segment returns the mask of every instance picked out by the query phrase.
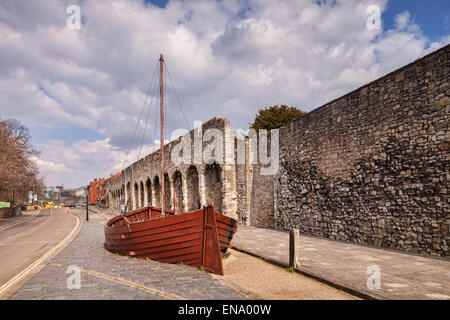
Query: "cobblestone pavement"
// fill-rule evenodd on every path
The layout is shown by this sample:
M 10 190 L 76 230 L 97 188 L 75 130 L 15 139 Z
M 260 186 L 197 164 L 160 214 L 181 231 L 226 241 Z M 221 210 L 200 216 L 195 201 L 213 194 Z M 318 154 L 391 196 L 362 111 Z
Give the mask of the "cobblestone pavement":
M 17 291 L 10 299 L 145 299 L 246 299 L 247 296 L 220 277 L 206 273 L 196 269 L 185 266 L 160 263 L 155 261 L 148 261 L 116 255 L 111 253 L 104 249 L 104 233 L 103 228 L 104 218 L 111 217 L 101 213 L 90 213 L 89 221 L 85 221 L 77 237 L 58 255 L 52 258 L 44 268 Z M 81 271 L 80 289 L 68 289 L 67 284 L 75 284 L 72 280 L 73 274 L 69 266 L 78 266 Z M 73 210 L 74 213 L 85 219 L 85 215 L 78 210 Z
M 450 260 L 422 256 L 404 253 L 397 251 L 375 248 L 331 240 L 307 236 L 300 236 L 300 270 L 352 290 L 380 299 L 450 299 Z M 232 241 L 233 247 L 288 266 L 289 254 L 289 233 L 240 225 Z M 368 289 L 368 278 L 374 275 L 372 271 L 368 273 L 369 265 L 375 270 L 378 266 L 380 273 L 380 288 Z M 372 286 L 377 283 L 371 277 L 369 282 Z

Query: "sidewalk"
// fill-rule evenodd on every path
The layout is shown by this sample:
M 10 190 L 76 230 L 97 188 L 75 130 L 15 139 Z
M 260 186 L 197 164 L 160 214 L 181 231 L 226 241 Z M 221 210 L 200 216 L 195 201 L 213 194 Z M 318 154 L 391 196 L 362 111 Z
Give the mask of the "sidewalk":
M 20 215 L 8 218 L 1 218 L 0 221 L 0 230 L 9 228 L 11 226 L 25 222 L 31 219 L 36 216 L 39 212 L 41 210 L 35 210 L 31 211 L 22 211 Z
M 77 210 L 71 210 L 83 219 L 83 225 L 77 237 L 58 255 L 52 258 L 42 270 L 18 290 L 10 299 L 118 299 L 246 299 L 245 295 L 234 290 L 219 277 L 185 266 L 160 263 L 155 261 L 148 261 L 116 255 L 111 253 L 104 249 L 104 235 L 103 226 L 105 217 L 111 218 L 107 214 L 90 212 L 89 221 L 85 221 L 85 214 Z M 81 289 L 67 289 L 68 278 L 72 275 L 68 266 L 76 266 L 81 268 Z
M 300 235 L 300 271 L 324 280 L 344 288 L 378 299 L 450 299 L 450 260 L 435 258 L 403 253 L 398 251 L 380 249 L 343 242 Z M 247 226 L 239 225 L 232 242 L 233 247 L 239 250 L 248 252 L 287 267 L 289 262 L 289 233 Z M 368 289 L 367 281 L 372 272 L 367 274 L 367 268 L 373 265 L 379 266 L 381 273 L 381 289 Z

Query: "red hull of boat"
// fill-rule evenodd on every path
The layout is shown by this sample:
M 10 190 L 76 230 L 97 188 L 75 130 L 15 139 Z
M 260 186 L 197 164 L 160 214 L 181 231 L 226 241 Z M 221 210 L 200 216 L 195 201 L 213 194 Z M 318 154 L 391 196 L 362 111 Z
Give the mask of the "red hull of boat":
M 114 253 L 145 259 L 146 258 L 167 263 L 181 263 L 196 267 L 202 267 L 211 272 L 223 275 L 222 262 L 222 254 L 226 251 L 237 228 L 237 221 L 214 211 L 214 206 L 208 206 L 201 209 L 187 213 L 175 214 L 173 210 L 165 210 L 167 216 L 161 217 L 161 208 L 149 207 L 143 208 L 126 213 L 125 216 L 119 215 L 108 221 L 105 226 L 105 248 Z

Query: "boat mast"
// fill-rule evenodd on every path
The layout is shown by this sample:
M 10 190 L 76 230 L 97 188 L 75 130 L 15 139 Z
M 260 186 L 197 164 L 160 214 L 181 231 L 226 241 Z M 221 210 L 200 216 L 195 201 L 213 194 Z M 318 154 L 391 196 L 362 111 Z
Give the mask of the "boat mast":
M 164 61 L 162 53 L 159 60 L 160 62 L 160 116 L 161 122 L 160 126 L 161 132 L 160 134 L 161 138 L 160 142 L 161 158 L 161 214 L 165 216 L 165 185 L 164 162 L 164 102 L 163 79 L 163 69 Z

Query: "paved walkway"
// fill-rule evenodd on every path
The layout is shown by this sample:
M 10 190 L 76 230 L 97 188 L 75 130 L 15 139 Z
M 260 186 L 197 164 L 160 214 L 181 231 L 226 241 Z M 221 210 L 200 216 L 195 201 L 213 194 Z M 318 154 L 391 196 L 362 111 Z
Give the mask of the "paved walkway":
M 450 299 L 450 260 L 441 259 L 403 253 L 397 251 L 381 249 L 307 236 L 300 236 L 300 270 L 339 285 L 378 299 Z M 289 233 L 240 225 L 233 239 L 232 244 L 235 248 L 248 252 L 287 266 L 289 261 Z M 378 267 L 381 275 L 379 289 L 368 289 L 368 279 Z M 369 284 L 372 288 L 376 282 L 371 278 Z M 370 274 L 366 271 L 372 267 Z
M 29 220 L 35 217 L 41 211 L 35 210 L 31 211 L 22 211 L 21 215 L 8 218 L 4 218 L 0 219 L 0 230 L 7 229 L 13 226 Z
M 58 255 L 52 258 L 45 267 L 14 294 L 10 299 L 246 299 L 245 295 L 225 282 L 221 277 L 209 274 L 187 266 L 166 264 L 153 261 L 148 261 L 111 254 L 103 248 L 104 239 L 103 222 L 106 215 L 91 213 L 88 222 L 84 221 L 84 225 L 76 238 Z M 78 266 L 81 271 L 80 289 L 67 289 L 68 278 L 74 274 L 68 266 Z M 72 210 L 84 219 L 85 215 L 78 210 Z M 77 283 L 69 280 L 69 284 Z

